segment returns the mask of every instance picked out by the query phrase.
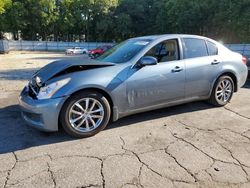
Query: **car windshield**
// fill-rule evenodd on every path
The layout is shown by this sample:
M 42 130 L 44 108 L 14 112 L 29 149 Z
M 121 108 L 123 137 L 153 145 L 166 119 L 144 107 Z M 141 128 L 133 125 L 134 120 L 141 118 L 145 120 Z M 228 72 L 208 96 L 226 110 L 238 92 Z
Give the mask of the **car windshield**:
M 99 56 L 96 60 L 103 62 L 122 63 L 126 62 L 130 60 L 134 57 L 144 48 L 152 41 L 148 39 L 147 40 L 139 39 L 130 39 L 119 44 L 106 51 L 103 55 Z

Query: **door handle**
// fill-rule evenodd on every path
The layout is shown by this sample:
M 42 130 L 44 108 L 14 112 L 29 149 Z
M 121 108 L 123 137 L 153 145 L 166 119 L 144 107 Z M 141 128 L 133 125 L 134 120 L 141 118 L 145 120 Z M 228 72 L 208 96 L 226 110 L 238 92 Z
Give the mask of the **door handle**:
M 172 72 L 180 72 L 184 69 L 178 66 L 176 66 L 173 70 L 172 68 Z
M 211 64 L 212 65 L 216 65 L 220 63 L 218 60 L 214 60 Z

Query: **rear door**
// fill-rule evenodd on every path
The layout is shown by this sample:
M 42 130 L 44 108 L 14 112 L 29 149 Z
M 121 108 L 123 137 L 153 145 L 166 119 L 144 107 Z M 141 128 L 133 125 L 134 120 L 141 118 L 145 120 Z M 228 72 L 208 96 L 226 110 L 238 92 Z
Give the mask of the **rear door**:
M 209 95 L 214 80 L 220 71 L 220 59 L 218 55 L 218 49 L 216 45 L 212 42 L 204 39 L 196 38 L 183 38 L 183 48 L 185 61 L 186 71 L 186 79 L 185 98 L 194 98 L 205 97 Z

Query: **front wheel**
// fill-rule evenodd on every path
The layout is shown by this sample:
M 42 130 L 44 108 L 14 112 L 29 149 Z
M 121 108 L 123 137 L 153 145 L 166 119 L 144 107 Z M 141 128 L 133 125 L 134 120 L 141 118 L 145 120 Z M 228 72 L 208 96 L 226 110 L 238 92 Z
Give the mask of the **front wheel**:
M 88 91 L 84 91 L 76 94 L 72 96 L 67 100 L 62 109 L 60 115 L 60 121 L 65 131 L 72 136 L 80 138 L 89 137 L 95 135 L 106 127 L 109 121 L 111 113 L 110 106 L 108 101 L 102 94 L 95 92 Z
M 212 93 L 209 100 L 210 103 L 216 106 L 220 106 L 218 107 L 224 106 L 228 103 L 229 103 L 233 95 L 234 89 L 234 83 L 231 77 L 227 76 L 221 76 L 216 82 L 213 89 Z

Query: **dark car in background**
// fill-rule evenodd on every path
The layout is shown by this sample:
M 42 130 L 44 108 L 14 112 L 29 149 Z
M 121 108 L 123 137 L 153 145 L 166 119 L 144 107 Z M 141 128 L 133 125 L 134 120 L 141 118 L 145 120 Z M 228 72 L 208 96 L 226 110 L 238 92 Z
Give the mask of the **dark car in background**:
M 109 45 L 103 45 L 105 46 L 101 46 L 95 49 L 89 50 L 89 52 L 88 53 L 91 58 L 95 58 L 101 55 L 113 46 Z
M 244 60 L 248 68 L 248 78 L 250 78 L 250 45 L 248 44 L 229 44 L 227 45 L 226 45 L 229 49 L 235 52 L 242 54 L 245 58 L 245 60 Z

